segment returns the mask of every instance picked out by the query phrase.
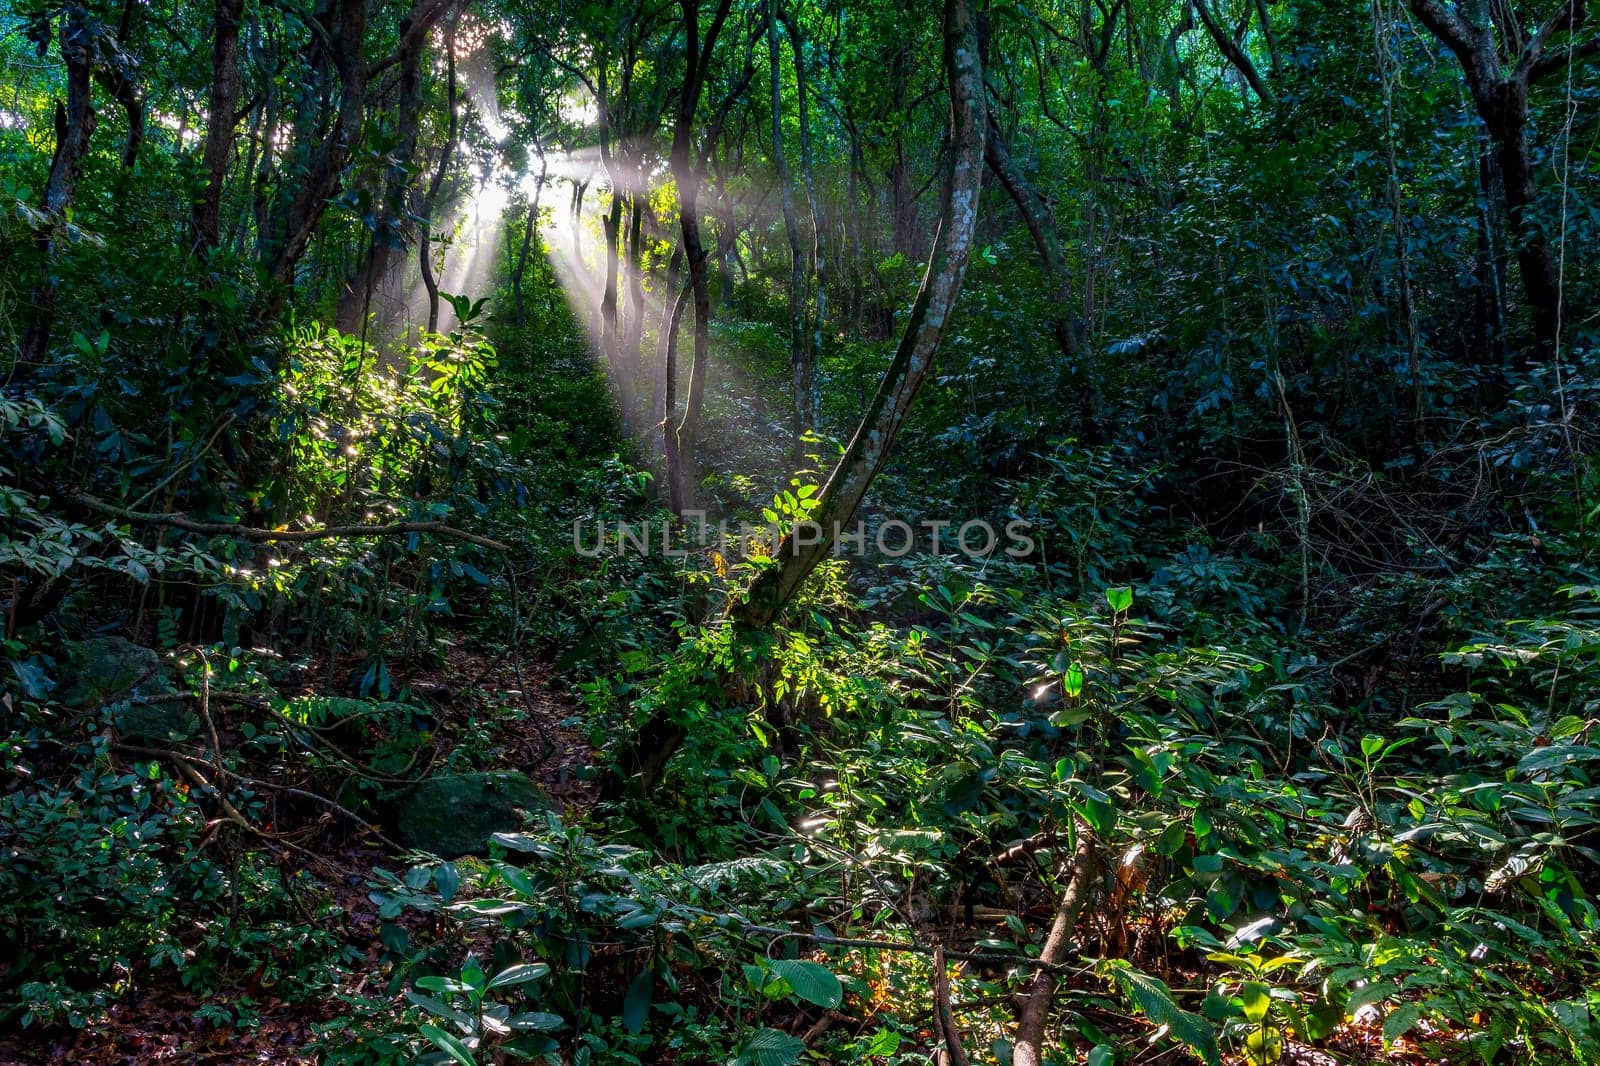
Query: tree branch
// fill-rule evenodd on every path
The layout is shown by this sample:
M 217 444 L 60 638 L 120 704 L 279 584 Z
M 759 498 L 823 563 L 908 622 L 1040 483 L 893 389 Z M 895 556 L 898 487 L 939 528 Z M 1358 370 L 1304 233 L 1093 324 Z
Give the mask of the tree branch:
M 180 513 L 139 512 L 120 507 L 80 492 L 71 494 L 70 498 L 94 511 L 137 524 L 165 526 L 196 534 L 234 537 L 249 541 L 267 543 L 301 543 L 331 539 L 354 539 L 428 533 L 460 540 L 502 553 L 510 553 L 510 545 L 436 521 L 407 521 L 376 525 L 356 524 L 305 530 L 271 530 L 229 523 L 195 521 Z
M 1230 36 L 1207 5 L 1206 0 L 1190 0 L 1204 27 L 1226 59 L 1245 79 L 1260 100 L 1269 105 L 1274 102 L 1275 96 L 1241 45 Z
M 1546 57 L 1545 52 L 1550 42 L 1557 33 L 1563 30 L 1575 32 L 1586 23 L 1588 15 L 1586 0 L 1566 0 L 1562 7 L 1539 27 L 1523 49 L 1517 67 L 1517 76 L 1526 83 L 1532 79 L 1536 70 L 1544 64 L 1543 73 L 1547 75 L 1562 68 L 1574 58 L 1574 49 L 1570 48 L 1563 52 Z

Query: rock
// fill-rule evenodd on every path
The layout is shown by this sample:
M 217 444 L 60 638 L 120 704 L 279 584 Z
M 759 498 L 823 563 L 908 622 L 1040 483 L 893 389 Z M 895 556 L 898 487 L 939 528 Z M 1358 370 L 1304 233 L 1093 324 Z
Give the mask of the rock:
M 111 636 L 72 642 L 67 645 L 67 664 L 62 672 L 60 698 L 65 705 L 77 709 L 92 709 L 128 692 L 141 683 L 159 676 L 161 664 L 158 653 L 121 637 Z
M 423 781 L 406 793 L 396 804 L 396 834 L 406 846 L 450 859 L 469 853 L 486 851 L 488 837 L 497 832 L 511 832 L 522 828 L 522 812 L 548 810 L 551 806 L 548 796 L 524 774 L 515 771 L 440 774 Z
M 163 742 L 189 739 L 197 734 L 197 721 L 188 714 L 179 700 L 160 702 L 142 702 L 129 705 L 113 712 L 112 720 L 115 727 L 124 739 Z

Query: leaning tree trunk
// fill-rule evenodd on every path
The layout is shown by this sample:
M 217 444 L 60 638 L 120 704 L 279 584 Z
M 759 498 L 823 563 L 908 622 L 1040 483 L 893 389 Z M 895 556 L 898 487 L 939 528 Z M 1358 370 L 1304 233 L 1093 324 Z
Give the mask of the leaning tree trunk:
M 991 121 L 985 147 L 985 161 L 1016 206 L 1031 237 L 1051 287 L 1055 313 L 1052 329 L 1062 355 L 1069 360 L 1076 360 L 1084 342 L 1084 324 L 1071 312 L 1075 300 L 1070 270 L 1049 206 L 1017 166 L 996 125 Z
M 813 519 L 820 529 L 814 537 L 792 530 L 779 546 L 776 564 L 760 574 L 734 612 L 740 622 L 755 629 L 769 625 L 835 544 L 840 529 L 852 519 L 866 491 L 883 466 L 915 398 L 930 371 L 963 282 L 976 225 L 982 181 L 986 128 L 983 80 L 977 44 L 976 24 L 969 0 L 946 0 L 944 12 L 944 61 L 951 102 L 950 160 L 944 183 L 940 225 L 921 287 L 896 352 L 869 410 L 822 491 Z
M 1085 418 L 1092 418 L 1098 405 L 1095 400 L 1098 383 L 1092 370 L 1086 363 L 1085 326 L 1074 312 L 1075 298 L 1070 271 L 1050 207 L 1017 166 L 991 117 L 985 148 L 986 162 L 1016 206 L 1030 234 L 1050 285 L 1053 304 L 1052 331 L 1065 364 L 1074 368 Z

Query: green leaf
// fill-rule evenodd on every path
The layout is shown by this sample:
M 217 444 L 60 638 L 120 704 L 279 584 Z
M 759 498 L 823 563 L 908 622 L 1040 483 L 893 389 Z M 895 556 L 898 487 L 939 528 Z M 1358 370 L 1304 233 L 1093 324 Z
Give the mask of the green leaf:
M 1271 1005 L 1270 987 L 1266 983 L 1255 981 L 1248 981 L 1243 984 L 1239 995 L 1245 1018 L 1253 1024 L 1258 1024 L 1266 1017 Z
M 894 1055 L 899 1049 L 902 1042 L 901 1034 L 892 1029 L 882 1028 L 859 1048 L 861 1054 L 865 1057 L 886 1057 Z
M 1268 1066 L 1281 1060 L 1284 1052 L 1284 1041 L 1281 1031 L 1273 1027 L 1266 1027 L 1253 1030 L 1245 1037 L 1245 1057 L 1250 1066 Z
M 424 990 L 440 994 L 458 993 L 466 993 L 472 991 L 471 986 L 461 981 L 441 976 L 426 976 L 417 979 L 416 985 Z
M 419 1028 L 423 1035 L 444 1051 L 461 1066 L 477 1066 L 476 1062 L 468 1049 L 458 1038 L 435 1026 L 423 1023 Z
M 1084 687 L 1085 673 L 1083 666 L 1075 662 L 1070 665 L 1063 675 L 1063 691 L 1067 698 L 1075 699 L 1081 696 Z
M 547 976 L 550 972 L 550 967 L 544 962 L 532 962 L 513 965 L 501 971 L 488 983 L 487 988 L 492 989 L 530 982 Z
M 837 1008 L 842 1001 L 843 989 L 837 976 L 827 968 L 817 963 L 804 960 L 774 960 L 769 964 L 773 973 L 788 982 L 797 997 L 809 1003 L 828 1009 Z
M 794 1066 L 799 1063 L 805 1050 L 803 1041 L 779 1030 L 764 1027 L 752 1035 L 740 1051 L 738 1058 L 739 1066 Z
M 1134 595 L 1131 587 L 1125 586 L 1121 587 L 1108 588 L 1105 594 L 1109 605 L 1114 612 L 1119 614 L 1127 612 L 1132 606 Z
M 449 1019 L 461 1025 L 470 1027 L 474 1022 L 472 1016 L 451 1007 L 432 997 L 422 995 L 414 991 L 407 990 L 405 996 L 409 1001 L 439 1017 Z
M 547 1012 L 528 1012 L 511 1017 L 506 1024 L 512 1029 L 518 1031 L 548 1031 L 558 1029 L 565 1025 L 565 1019 L 560 1015 Z
M 642 1031 L 647 1021 L 653 997 L 653 970 L 647 966 L 631 982 L 625 995 L 622 1007 L 622 1024 L 628 1034 L 637 1034 Z
M 1387 1046 L 1410 1030 L 1426 1013 L 1424 1006 L 1417 1003 L 1407 1003 L 1390 1012 L 1385 1018 L 1383 1028 L 1384 1042 Z
M 1222 1066 L 1215 1030 L 1200 1017 L 1182 1010 L 1173 999 L 1169 988 L 1163 981 L 1137 970 L 1123 960 L 1109 960 L 1104 967 L 1151 1021 L 1166 1028 L 1172 1037 L 1194 1050 L 1210 1066 Z
M 1093 1048 L 1089 1053 L 1086 1060 L 1087 1066 L 1112 1066 L 1115 1059 L 1114 1051 L 1109 1045 L 1101 1044 Z

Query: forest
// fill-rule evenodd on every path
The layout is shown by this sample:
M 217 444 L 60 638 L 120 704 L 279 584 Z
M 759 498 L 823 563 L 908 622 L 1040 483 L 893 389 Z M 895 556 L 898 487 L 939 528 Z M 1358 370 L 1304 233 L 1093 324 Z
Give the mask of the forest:
M 1600 1064 L 1600 19 L 1583 0 L 2 0 L 0 44 L 0 1062 L 861 1066 Z

